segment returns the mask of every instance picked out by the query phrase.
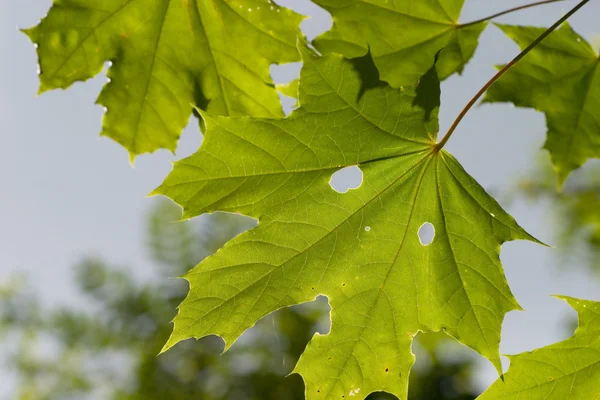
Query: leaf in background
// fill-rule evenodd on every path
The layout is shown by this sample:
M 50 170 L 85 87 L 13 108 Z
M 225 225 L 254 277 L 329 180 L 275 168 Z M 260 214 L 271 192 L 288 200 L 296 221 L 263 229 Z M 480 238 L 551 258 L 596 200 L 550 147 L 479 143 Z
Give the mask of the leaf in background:
M 184 277 L 190 282 L 190 293 L 178 310 L 173 333 L 164 350 L 182 340 L 216 334 L 224 339 L 227 349 L 246 330 L 264 316 L 280 308 L 314 300 L 320 294 L 329 297 L 332 323 L 331 333 L 314 337 L 294 370 L 304 377 L 308 399 L 365 398 L 370 392 L 384 390 L 405 400 L 409 371 L 414 361 L 410 346 L 417 331 L 444 331 L 489 358 L 500 371 L 499 345 L 501 325 L 506 312 L 520 308 L 509 289 L 498 257 L 501 243 L 518 239 L 534 240 L 471 178 L 448 152 L 434 150 L 438 129 L 437 108 L 431 112 L 431 120 L 425 121 L 425 110 L 415 104 L 415 88 L 397 90 L 378 85 L 358 96 L 364 85 L 353 63 L 336 55 L 318 58 L 305 53 L 300 85 L 300 108 L 283 120 L 221 117 L 202 114 L 208 130 L 199 152 L 175 164 L 174 169 L 154 194 L 164 194 L 183 206 L 185 219 L 216 211 L 238 212 L 257 218 L 260 225 L 228 242 L 216 255 L 209 257 Z M 329 180 L 340 168 L 358 165 L 363 173 L 363 185 L 342 195 L 330 187 Z M 427 221 L 435 227 L 435 236 L 429 245 L 421 244 L 418 232 Z
M 461 73 L 465 65 L 474 54 L 480 34 L 487 25 L 486 22 L 463 26 L 458 22 L 464 0 L 395 0 L 313 0 L 319 5 L 331 13 L 333 17 L 333 28 L 315 39 L 314 46 L 323 53 L 339 53 L 349 57 L 357 57 L 365 54 L 369 48 L 382 78 L 394 88 L 414 84 L 431 66 L 431 60 L 443 48 L 437 66 L 438 75 L 443 79 L 457 72 Z
M 600 165 L 589 164 L 585 166 L 576 174 L 570 178 L 560 192 L 556 190 L 556 178 L 549 157 L 544 153 L 534 169 L 518 182 L 517 195 L 532 202 L 543 202 L 551 207 L 551 214 L 554 226 L 557 246 L 559 253 L 555 260 L 555 264 L 570 270 L 574 267 L 586 267 L 595 272 L 600 272 Z
M 560 187 L 572 170 L 580 167 L 590 158 L 600 158 L 600 58 L 592 46 L 566 24 L 551 34 L 489 89 L 484 101 L 491 102 L 511 102 L 520 107 L 531 107 L 545 114 L 548 128 L 547 139 L 544 147 L 549 151 L 558 176 L 558 182 Z M 529 45 L 547 29 L 542 28 L 502 25 L 497 25 L 522 48 Z
M 299 60 L 296 42 L 302 17 L 267 0 L 106 0 L 101 2 L 90 0 L 55 0 L 51 10 L 39 25 L 24 31 L 36 45 L 40 63 L 40 92 L 52 89 L 69 87 L 74 82 L 91 78 L 102 70 L 105 61 L 111 60 L 113 64 L 108 73 L 110 81 L 104 88 L 97 102 L 106 107 L 102 135 L 110 137 L 129 150 L 131 157 L 162 148 L 174 150 L 180 133 L 187 123 L 194 105 L 214 114 L 225 115 L 248 115 L 265 117 L 282 116 L 281 106 L 269 73 L 269 64 L 290 62 Z
M 298 90 L 299 80 L 295 79 L 287 83 L 277 84 L 276 87 L 277 91 L 282 94 L 289 97 L 296 99 L 298 96 Z
M 564 341 L 530 352 L 510 356 L 511 365 L 508 371 L 504 376 L 504 382 L 499 378 L 478 400 L 540 399 L 551 400 L 600 400 L 600 303 L 592 301 L 586 301 L 564 296 L 557 296 L 565 301 L 579 313 L 579 326 L 572 337 Z

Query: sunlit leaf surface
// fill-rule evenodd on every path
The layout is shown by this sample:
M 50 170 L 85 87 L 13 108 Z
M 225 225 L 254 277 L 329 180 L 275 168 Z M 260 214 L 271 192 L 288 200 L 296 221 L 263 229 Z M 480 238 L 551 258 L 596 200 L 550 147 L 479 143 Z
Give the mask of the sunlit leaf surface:
M 267 0 L 105 0 L 100 2 L 92 0 L 55 0 L 51 10 L 38 26 L 24 31 L 36 45 L 40 61 L 40 91 L 68 87 L 77 81 L 91 78 L 101 71 L 106 61 L 113 61 L 108 73 L 109 80 L 96 101 L 106 108 L 101 135 L 110 137 L 124 146 L 133 156 L 163 148 L 174 150 L 180 133 L 187 123 L 194 105 L 215 114 L 223 115 L 282 116 L 281 106 L 269 73 L 269 65 L 300 60 L 296 44 L 302 17 Z
M 182 340 L 214 334 L 222 337 L 228 347 L 259 319 L 280 308 L 314 300 L 318 294 L 327 295 L 331 306 L 332 332 L 314 337 L 294 370 L 305 378 L 307 399 L 365 398 L 372 391 L 387 391 L 405 400 L 409 372 L 414 360 L 410 347 L 417 331 L 445 331 L 501 367 L 498 351 L 503 315 L 520 307 L 509 290 L 499 258 L 501 243 L 518 239 L 534 240 L 471 178 L 448 152 L 434 148 L 438 131 L 439 83 L 434 73 L 425 74 L 419 87 L 394 90 L 384 83 L 366 86 L 356 65 L 367 65 L 333 55 L 320 58 L 306 52 L 299 89 L 300 108 L 285 120 L 204 116 L 207 134 L 198 153 L 175 164 L 174 170 L 154 193 L 166 195 L 183 206 L 186 218 L 219 210 L 246 214 L 259 220 L 259 226 L 237 237 L 186 275 L 191 287 L 175 321 L 174 331 L 164 350 Z M 363 173 L 361 186 L 341 193 L 328 185 L 335 171 L 357 165 Z M 429 222 L 429 238 L 419 236 L 420 229 Z

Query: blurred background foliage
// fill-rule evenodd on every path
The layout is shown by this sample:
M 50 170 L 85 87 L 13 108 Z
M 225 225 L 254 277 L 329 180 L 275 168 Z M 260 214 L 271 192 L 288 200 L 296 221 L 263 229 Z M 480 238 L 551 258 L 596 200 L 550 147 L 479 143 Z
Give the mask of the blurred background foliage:
M 303 381 L 297 374 L 288 376 L 314 332 L 326 333 L 329 329 L 328 305 L 324 297 L 315 302 L 281 310 L 266 317 L 242 336 L 230 350 L 223 354 L 223 342 L 215 337 L 181 343 L 167 353 L 158 356 L 172 329 L 170 323 L 187 291 L 187 283 L 180 279 L 169 279 L 183 274 L 204 258 L 218 250 L 228 239 L 253 226 L 254 221 L 241 216 L 218 213 L 192 221 L 174 223 L 180 216 L 179 207 L 161 201 L 148 216 L 147 244 L 156 272 L 153 279 L 140 282 L 126 267 L 113 267 L 100 259 L 87 259 L 75 266 L 75 283 L 81 293 L 81 303 L 50 309 L 44 306 L 44 300 L 24 290 L 25 280 L 6 283 L 0 290 L 0 327 L 3 339 L 10 344 L 8 367 L 18 378 L 20 385 L 14 398 L 20 400 L 83 400 L 90 399 L 173 400 L 186 399 L 215 400 L 299 400 L 304 398 Z M 441 334 L 419 334 L 414 349 L 418 360 L 411 374 L 409 399 L 414 400 L 470 400 L 476 397 L 472 377 L 474 359 L 469 351 Z M 386 400 L 396 398 L 383 393 L 369 395 L 369 400 Z
M 547 214 L 553 218 L 552 224 L 557 232 L 553 243 L 558 249 L 558 256 L 557 265 L 580 265 L 600 275 L 600 162 L 596 161 L 588 162 L 584 167 L 572 174 L 566 182 L 561 191 L 557 191 L 556 180 L 548 155 L 543 152 L 543 157 L 539 158 L 535 169 L 526 177 L 522 178 L 510 198 L 521 197 L 533 202 L 545 202 L 549 205 L 552 212 Z

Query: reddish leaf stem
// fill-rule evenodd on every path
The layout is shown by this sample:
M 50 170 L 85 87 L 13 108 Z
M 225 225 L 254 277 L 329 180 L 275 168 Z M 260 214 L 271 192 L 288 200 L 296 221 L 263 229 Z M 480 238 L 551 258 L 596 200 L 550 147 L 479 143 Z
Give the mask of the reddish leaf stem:
M 473 25 L 493 19 L 510 13 L 529 8 L 541 5 L 549 4 L 565 0 L 544 0 L 546 1 L 541 1 L 512 8 L 492 15 L 485 18 L 483 18 L 470 22 L 462 24 L 458 24 L 461 28 Z
M 480 98 L 498 79 L 527 54 L 563 23 L 591 0 L 583 0 L 574 7 L 542 34 L 532 43 L 507 64 L 497 73 L 481 88 L 460 113 L 440 142 L 439 142 L 434 146 L 434 150 L 438 151 L 442 149 L 456 129 L 464 117 Z

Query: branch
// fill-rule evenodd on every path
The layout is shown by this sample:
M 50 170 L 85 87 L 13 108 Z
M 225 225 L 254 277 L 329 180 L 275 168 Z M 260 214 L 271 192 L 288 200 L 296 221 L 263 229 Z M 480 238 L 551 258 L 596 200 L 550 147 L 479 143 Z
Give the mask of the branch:
M 513 66 L 532 50 L 550 34 L 569 18 L 590 1 L 591 0 L 583 0 L 568 12 L 541 35 L 532 43 L 507 64 L 486 83 L 469 102 L 457 117 L 442 140 L 434 146 L 434 151 L 438 151 L 442 149 L 456 129 L 464 117 L 486 91 L 503 75 Z

